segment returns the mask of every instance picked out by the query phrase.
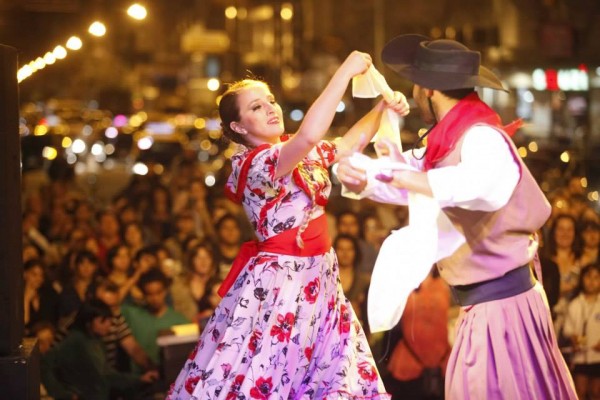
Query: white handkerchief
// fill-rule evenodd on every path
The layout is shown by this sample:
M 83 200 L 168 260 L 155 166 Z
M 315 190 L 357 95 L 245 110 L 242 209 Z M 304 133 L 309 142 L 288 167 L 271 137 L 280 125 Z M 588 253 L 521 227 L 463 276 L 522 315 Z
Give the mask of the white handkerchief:
M 383 243 L 378 255 L 371 278 L 368 300 L 368 316 L 371 332 L 388 330 L 394 327 L 401 318 L 409 295 L 426 278 L 432 267 L 437 261 L 452 254 L 465 242 L 465 238 L 454 226 L 434 198 L 408 191 L 409 225 L 399 230 L 393 231 Z M 388 157 L 373 159 L 358 152 L 349 157 L 352 166 L 364 169 L 369 180 L 373 180 L 378 173 L 393 170 L 417 170 L 413 166 L 400 162 L 394 162 Z
M 394 92 L 389 86 L 381 73 L 372 65 L 364 74 L 356 76 L 352 79 L 352 91 L 353 97 L 366 98 L 374 98 L 381 94 L 386 101 L 392 101 L 394 98 Z M 386 138 L 393 142 L 401 149 L 400 131 L 399 127 L 400 123 L 399 115 L 393 111 L 388 109 L 383 114 L 379 129 L 371 141 L 376 142 L 382 138 Z

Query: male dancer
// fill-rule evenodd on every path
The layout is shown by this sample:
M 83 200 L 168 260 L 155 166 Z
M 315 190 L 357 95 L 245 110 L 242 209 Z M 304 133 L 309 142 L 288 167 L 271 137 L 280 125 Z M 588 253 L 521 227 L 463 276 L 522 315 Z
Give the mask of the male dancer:
M 414 83 L 413 96 L 425 122 L 433 125 L 427 135 L 427 147 L 401 154 L 390 142 L 380 144 L 379 153 L 386 152 L 393 160 L 411 164 L 418 171 L 400 170 L 368 180 L 365 170 L 354 167 L 349 158 L 341 160 L 336 174 L 347 188 L 363 197 L 389 203 L 406 204 L 407 192 L 421 193 L 434 199 L 464 240 L 457 250 L 437 262 L 440 273 L 449 285 L 462 308 L 457 325 L 457 337 L 448 364 L 445 390 L 447 399 L 576 399 L 572 379 L 557 346 L 544 293 L 533 277 L 529 265 L 537 249 L 534 233 L 547 221 L 551 207 L 520 157 L 508 134 L 517 127 L 503 127 L 497 114 L 480 100 L 475 90 L 476 86 L 505 90 L 499 80 L 491 71 L 480 65 L 480 54 L 453 40 L 434 40 L 418 35 L 402 35 L 390 41 L 383 49 L 382 59 L 393 70 Z

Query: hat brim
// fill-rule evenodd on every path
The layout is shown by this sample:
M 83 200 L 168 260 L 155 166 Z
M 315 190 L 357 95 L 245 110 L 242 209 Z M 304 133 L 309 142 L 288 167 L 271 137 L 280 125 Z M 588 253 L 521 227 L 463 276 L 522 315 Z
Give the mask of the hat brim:
M 428 71 L 423 71 L 415 66 L 415 60 L 418 49 L 422 42 L 431 40 L 427 37 L 422 35 L 410 34 L 405 35 L 401 35 L 389 41 L 384 47 L 381 54 L 382 61 L 390 68 L 400 75 L 416 84 L 430 89 L 439 90 L 449 90 L 476 87 L 484 87 L 508 92 L 508 90 L 494 73 L 486 67 L 480 66 L 477 75 L 448 72 L 437 72 L 434 74 Z

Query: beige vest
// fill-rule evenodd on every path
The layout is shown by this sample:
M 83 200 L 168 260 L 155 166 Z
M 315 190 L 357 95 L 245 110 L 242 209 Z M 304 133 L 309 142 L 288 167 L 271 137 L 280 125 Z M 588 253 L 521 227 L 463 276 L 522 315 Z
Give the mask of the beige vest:
M 455 226 L 466 237 L 466 242 L 451 256 L 438 261 L 438 267 L 443 278 L 451 285 L 464 285 L 494 279 L 517 267 L 524 265 L 531 261 L 538 245 L 533 239 L 533 234 L 542 227 L 550 215 L 551 207 L 532 175 L 521 159 L 511 138 L 504 132 L 498 129 L 504 137 L 520 167 L 521 176 L 507 205 L 494 212 L 466 210 L 458 207 L 449 207 L 442 209 Z M 436 167 L 456 165 L 459 163 L 464 134 L 453 149 Z

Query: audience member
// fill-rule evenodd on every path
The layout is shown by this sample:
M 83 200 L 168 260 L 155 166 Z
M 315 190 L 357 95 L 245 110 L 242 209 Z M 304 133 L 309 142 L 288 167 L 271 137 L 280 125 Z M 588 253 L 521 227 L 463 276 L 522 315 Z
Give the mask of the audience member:
M 600 246 L 600 223 L 589 220 L 582 222 L 580 230 L 579 229 L 582 245 L 581 254 L 577 262 L 577 264 L 583 267 L 584 266 L 595 263 L 599 260 L 598 258 Z
M 83 303 L 67 336 L 61 343 L 50 350 L 42 359 L 42 367 L 41 371 L 42 381 L 50 395 L 58 399 L 80 399 L 109 400 L 110 389 L 115 389 L 132 391 L 143 383 L 149 383 L 156 379 L 158 375 L 156 371 L 148 371 L 143 376 L 118 372 L 108 364 L 103 344 L 101 338 L 110 333 L 112 313 L 109 307 L 99 300 L 94 299 Z
M 361 305 L 365 298 L 365 290 L 368 288 L 370 276 L 360 270 L 361 252 L 356 238 L 347 234 L 341 233 L 335 238 L 333 244 L 337 257 L 339 271 L 339 275 L 344 293 L 352 305 L 358 319 L 362 321 L 365 316 L 361 314 Z
M 98 251 L 97 255 L 99 260 L 99 264 L 103 272 L 107 272 L 106 263 L 106 258 L 108 250 L 121 242 L 120 229 L 119 221 L 116 214 L 111 211 L 106 210 L 98 214 L 98 232 L 97 236 L 98 246 Z
M 95 255 L 88 251 L 84 250 L 75 255 L 73 275 L 68 283 L 59 295 L 59 317 L 63 318 L 76 313 L 83 302 L 91 298 L 93 294 L 93 285 L 98 267 L 98 260 Z
M 162 331 L 166 331 L 174 325 L 190 323 L 190 321 L 181 314 L 175 311 L 168 305 L 166 301 L 169 285 L 169 281 L 165 274 L 157 268 L 153 268 L 142 274 L 138 282 L 139 287 L 143 293 L 145 307 L 123 304 L 122 311 L 123 315 L 130 327 L 134 337 L 155 364 L 159 364 L 159 348 L 157 344 L 157 338 Z
M 579 282 L 578 295 L 569 305 L 563 329 L 563 333 L 571 342 L 573 349 L 571 360 L 573 376 L 577 394 L 580 399 L 600 399 L 600 302 L 598 298 L 600 294 L 600 264 L 595 263 L 587 266 L 582 269 Z
M 196 321 L 199 310 L 199 302 L 206 292 L 209 280 L 218 274 L 217 262 L 215 258 L 213 246 L 206 242 L 196 246 L 189 251 L 183 272 L 175 277 L 170 289 L 174 309 L 182 314 L 190 321 Z
M 560 276 L 560 285 L 559 298 L 553 310 L 555 317 L 554 323 L 556 332 L 560 345 L 562 327 L 568 303 L 573 297 L 579 278 L 580 266 L 576 263 L 579 256 L 579 249 L 576 230 L 576 220 L 571 214 L 558 214 L 553 220 L 551 225 L 547 242 L 544 247 L 547 253 L 544 255 L 557 264 Z
M 361 272 L 370 274 L 372 272 L 377 256 L 377 251 L 375 247 L 360 237 L 360 228 L 361 226 L 359 218 L 357 214 L 351 211 L 345 211 L 337 215 L 336 226 L 337 235 L 344 234 L 349 235 L 357 239 L 361 255 L 360 265 L 359 268 Z
M 45 322 L 55 325 L 58 320 L 58 295 L 50 284 L 45 284 L 45 267 L 42 261 L 38 259 L 34 259 L 27 261 L 24 265 L 24 325 L 26 335 L 33 334 L 33 326 L 40 322 Z
M 242 241 L 242 233 L 240 224 L 237 218 L 232 214 L 225 214 L 217 221 L 215 227 L 216 235 L 217 257 L 219 260 L 219 268 L 220 277 L 224 279 L 230 271 L 233 261 L 236 257 L 240 249 Z

